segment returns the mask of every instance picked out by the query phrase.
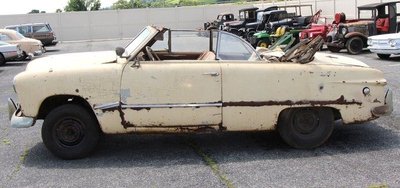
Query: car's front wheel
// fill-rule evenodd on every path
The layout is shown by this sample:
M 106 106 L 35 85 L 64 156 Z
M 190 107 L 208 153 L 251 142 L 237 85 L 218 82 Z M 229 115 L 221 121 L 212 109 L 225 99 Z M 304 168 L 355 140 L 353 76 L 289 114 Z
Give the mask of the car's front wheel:
M 360 54 L 362 51 L 364 46 L 364 42 L 363 41 L 360 37 L 353 37 L 349 39 L 346 44 L 347 51 L 351 54 L 356 55 L 356 54 Z
M 98 123 L 94 116 L 84 108 L 80 106 L 72 104 L 67 104 L 56 108 L 49 113 L 45 119 L 42 129 L 42 138 L 45 145 L 54 155 L 63 159 L 76 159 L 85 157 L 92 153 L 97 145 L 100 135 L 100 131 Z
M 329 138 L 332 132 L 334 127 L 333 122 L 334 122 L 334 118 L 332 110 L 328 108 L 294 108 L 285 110 L 280 114 L 278 125 L 278 129 L 279 133 L 284 141 L 291 146 L 296 148 L 303 149 L 308 149 L 320 146 Z
M 381 59 L 388 60 L 390 58 L 391 54 L 377 54 L 377 56 Z
M 22 61 L 26 60 L 26 59 L 28 56 L 26 52 L 24 52 L 26 51 L 22 52 L 22 56 L 21 57 L 16 59 L 18 61 Z

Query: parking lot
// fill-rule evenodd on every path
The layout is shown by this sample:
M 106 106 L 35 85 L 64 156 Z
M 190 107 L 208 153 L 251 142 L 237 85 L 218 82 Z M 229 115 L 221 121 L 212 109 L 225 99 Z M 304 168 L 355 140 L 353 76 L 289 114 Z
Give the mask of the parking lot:
M 324 146 L 311 150 L 302 150 L 294 149 L 285 144 L 277 132 L 261 132 L 239 133 L 171 135 L 107 135 L 101 141 L 96 153 L 85 159 L 67 161 L 56 158 L 46 149 L 41 139 L 41 121 L 37 122 L 34 127 L 26 129 L 15 129 L 10 127 L 6 99 L 15 96 L 12 87 L 12 79 L 18 73 L 24 70 L 29 61 L 9 62 L 0 69 L 0 187 L 196 187 L 359 187 L 378 186 L 400 187 L 400 121 L 399 102 L 400 84 L 399 76 L 400 70 L 400 55 L 384 62 L 375 55 L 366 51 L 360 55 L 352 56 L 343 51 L 342 55 L 353 57 L 366 63 L 370 66 L 382 70 L 394 94 L 394 111 L 391 116 L 378 119 L 368 123 L 346 126 L 337 122 L 333 134 Z M 113 50 L 117 46 L 124 46 L 128 40 L 84 42 L 61 43 L 55 47 L 48 48 L 44 56 L 65 53 L 86 51 Z M 321 53 L 331 53 L 325 50 Z

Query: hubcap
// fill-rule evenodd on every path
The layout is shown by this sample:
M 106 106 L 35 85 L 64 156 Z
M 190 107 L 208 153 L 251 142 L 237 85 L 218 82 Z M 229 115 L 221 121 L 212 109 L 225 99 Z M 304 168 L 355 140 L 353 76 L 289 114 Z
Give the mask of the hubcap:
M 293 119 L 294 127 L 296 130 L 298 132 L 302 134 L 309 134 L 313 132 L 318 127 L 319 123 L 318 115 L 314 111 L 310 110 L 304 110 L 297 112 Z
M 267 47 L 267 43 L 263 42 L 264 43 L 260 43 L 260 47 L 265 47 L 266 48 Z
M 56 136 L 59 142 L 64 145 L 69 146 L 73 146 L 79 144 L 82 140 L 84 135 L 83 133 L 82 124 L 80 121 L 73 119 L 67 119 L 63 120 L 57 125 L 56 130 Z

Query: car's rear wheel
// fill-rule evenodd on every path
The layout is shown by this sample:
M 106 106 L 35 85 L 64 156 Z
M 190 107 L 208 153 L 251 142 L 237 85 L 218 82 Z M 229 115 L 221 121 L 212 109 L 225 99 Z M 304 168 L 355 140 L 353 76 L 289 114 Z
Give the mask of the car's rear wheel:
M 6 60 L 2 53 L 0 53 L 0 66 L 4 65 L 6 62 Z
M 94 116 L 81 106 L 71 104 L 67 104 L 56 108 L 47 115 L 43 124 L 42 131 L 42 138 L 45 145 L 54 155 L 63 159 L 76 159 L 85 157 L 92 153 L 97 145 L 100 135 L 100 131 L 98 123 Z
M 377 54 L 377 56 L 381 59 L 388 60 L 390 58 L 391 54 Z
M 359 54 L 362 52 L 364 45 L 364 44 L 363 40 L 359 37 L 353 37 L 351 38 L 346 42 L 346 46 L 347 50 L 349 53 L 354 55 Z
M 280 115 L 278 125 L 278 130 L 283 140 L 288 144 L 293 147 L 301 149 L 308 149 L 320 146 L 328 139 L 332 132 L 334 127 L 333 125 L 334 119 L 333 113 L 331 109 L 327 108 L 295 108 L 284 110 Z

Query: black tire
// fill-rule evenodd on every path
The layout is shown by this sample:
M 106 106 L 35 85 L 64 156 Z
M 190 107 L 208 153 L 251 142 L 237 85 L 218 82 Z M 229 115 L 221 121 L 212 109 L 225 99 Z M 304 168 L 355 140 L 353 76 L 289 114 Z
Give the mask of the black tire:
M 377 54 L 377 56 L 381 59 L 386 60 L 390 59 L 391 54 Z
M 250 31 L 246 33 L 246 39 L 249 43 L 251 40 L 251 39 L 256 32 L 254 31 Z
M 0 66 L 3 66 L 6 62 L 6 60 L 2 53 L 0 53 Z
M 45 145 L 51 153 L 60 158 L 65 159 L 77 159 L 85 157 L 92 153 L 97 146 L 100 136 L 100 129 L 97 121 L 93 114 L 89 113 L 87 110 L 80 106 L 72 104 L 67 104 L 56 108 L 49 113 L 45 119 L 42 128 L 42 138 Z
M 347 39 L 346 46 L 348 53 L 353 54 L 351 55 L 356 55 L 361 53 L 363 49 L 364 45 L 364 44 L 363 40 L 359 37 L 353 37 L 348 40 Z
M 302 149 L 309 149 L 317 147 L 323 144 L 330 136 L 333 130 L 334 126 L 333 127 L 334 118 L 332 110 L 328 108 L 295 108 L 291 109 L 288 109 L 282 112 L 279 118 L 278 126 L 278 130 L 283 140 L 289 145 L 295 148 Z
M 341 48 L 331 46 L 327 46 L 328 50 L 334 53 L 336 53 L 340 52 Z
M 257 43 L 257 47 L 263 47 L 268 48 L 269 44 L 270 46 L 271 44 L 270 40 L 263 39 L 261 40 Z
M 19 58 L 15 59 L 18 61 L 22 61 L 26 60 L 26 59 L 28 56 L 26 52 L 25 51 L 21 53 L 24 54 Z

